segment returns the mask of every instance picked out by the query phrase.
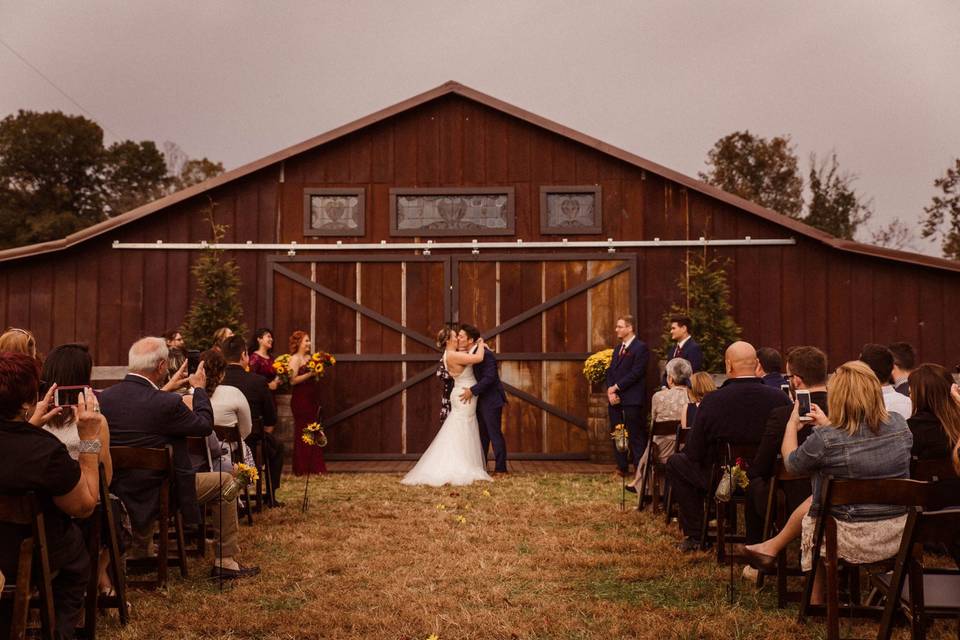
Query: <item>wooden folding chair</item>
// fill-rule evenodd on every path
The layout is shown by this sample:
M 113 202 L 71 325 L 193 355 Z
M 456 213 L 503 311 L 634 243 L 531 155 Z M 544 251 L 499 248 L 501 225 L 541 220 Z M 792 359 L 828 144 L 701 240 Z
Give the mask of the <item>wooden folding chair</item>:
M 243 446 L 243 440 L 240 435 L 238 426 L 227 426 L 215 425 L 214 430 L 221 441 L 227 443 L 230 449 L 232 464 L 244 463 Z M 252 506 L 250 498 L 249 484 L 243 488 L 244 502 L 244 509 L 248 525 L 253 526 Z
M 956 544 L 960 529 L 960 479 L 954 478 L 929 483 L 917 505 L 910 509 L 893 572 L 873 576 L 872 583 L 887 598 L 877 640 L 890 640 L 894 616 L 898 609 L 905 614 L 911 625 L 911 637 L 915 640 L 925 639 L 927 626 L 932 618 L 956 618 L 960 637 L 960 570 L 923 567 L 924 544 Z
M 264 503 L 273 504 L 275 498 L 273 494 L 271 470 L 266 460 L 266 446 L 265 442 L 266 434 L 264 430 L 262 418 L 258 417 L 253 419 L 252 433 L 255 437 L 252 449 L 256 466 L 258 470 L 258 475 L 253 496 L 256 501 L 256 513 L 262 513 Z
M 109 569 L 114 595 L 107 595 L 99 594 L 98 584 L 94 584 L 94 593 L 98 595 L 95 605 L 100 609 L 117 609 L 121 625 L 126 625 L 129 621 L 129 612 L 126 605 L 127 597 L 125 561 L 120 551 L 119 538 L 119 524 L 116 520 L 110 495 L 104 467 L 102 462 L 99 466 L 99 478 L 101 502 L 103 509 L 103 521 L 106 525 L 106 544 L 109 561 Z M 104 537 L 101 530 L 101 546 Z M 88 629 L 88 635 L 94 632 Z
M 665 507 L 664 506 L 665 516 L 665 524 L 669 526 L 674 515 L 672 487 L 667 480 Z M 686 438 L 689 432 L 689 429 L 678 428 L 676 435 L 677 438 L 676 451 L 680 452 L 685 444 Z
M 652 513 L 658 513 L 660 508 L 661 485 L 666 476 L 666 465 L 660 462 L 659 448 L 653 437 L 675 436 L 680 428 L 680 420 L 670 420 L 653 422 L 649 430 L 647 460 L 641 480 L 638 499 L 638 510 L 642 511 L 645 506 L 648 481 L 651 481 L 651 497 Z
M 798 619 L 802 623 L 808 615 L 815 615 L 821 610 L 810 604 L 814 582 L 821 558 L 821 545 L 825 546 L 826 596 L 827 640 L 839 640 L 839 623 L 841 608 L 839 600 L 840 582 L 840 560 L 838 556 L 836 520 L 830 515 L 833 507 L 854 504 L 879 504 L 912 507 L 923 499 L 926 482 L 904 479 L 880 479 L 858 480 L 827 477 L 822 488 L 821 497 L 821 513 L 817 520 L 813 538 L 812 567 L 806 578 Z M 860 603 L 859 565 L 843 563 L 850 570 L 848 586 L 850 601 L 842 610 L 852 617 L 880 618 L 883 608 Z M 875 565 L 892 564 L 893 558 Z
M 170 505 L 170 496 L 174 475 L 171 449 L 163 448 L 111 447 L 110 451 L 114 471 L 139 469 L 161 472 L 158 524 L 158 549 L 156 557 L 151 557 L 127 560 L 127 566 L 131 568 L 155 568 L 157 580 L 131 580 L 126 583 L 127 587 L 145 589 L 165 589 L 168 579 L 168 569 L 170 565 L 179 566 L 182 577 L 187 577 L 188 573 L 183 532 L 182 516 L 178 511 L 172 515 Z M 171 517 L 173 516 L 176 548 L 176 555 L 171 557 L 169 548 L 170 534 L 169 530 Z
M 5 601 L 11 601 L 12 609 L 10 638 L 20 640 L 26 637 L 29 608 L 39 608 L 43 638 L 53 640 L 55 633 L 54 600 L 44 517 L 34 493 L 30 492 L 24 495 L 0 495 L 0 523 L 31 527 L 31 532 L 21 543 L 18 556 L 17 575 L 12 577 L 14 582 L 5 584 L 0 592 L 0 602 L 6 607 Z M 35 556 L 39 570 L 40 576 L 32 575 Z M 35 587 L 38 593 L 36 597 L 32 595 Z
M 778 459 L 775 471 L 769 482 L 767 501 L 762 539 L 768 541 L 774 534 L 774 527 L 778 531 L 782 529 L 791 515 L 787 508 L 786 502 L 787 498 L 784 488 L 787 483 L 802 482 L 809 484 L 810 480 L 808 476 L 795 475 L 786 470 L 781 459 Z M 803 574 L 799 567 L 788 567 L 787 550 L 783 549 L 778 555 L 776 576 L 777 590 L 777 608 L 785 608 L 789 602 L 799 602 L 801 598 L 801 591 L 788 591 L 788 577 L 801 577 Z M 757 588 L 763 585 L 764 573 L 759 573 L 757 579 Z
M 731 562 L 741 558 L 735 554 L 731 554 L 727 548 L 727 544 L 742 543 L 746 540 L 744 535 L 737 533 L 738 524 L 737 509 L 741 504 L 748 508 L 746 494 L 734 486 L 731 498 L 728 502 L 722 502 L 716 499 L 714 492 L 726 466 L 733 466 L 738 458 L 745 460 L 753 460 L 756 455 L 758 444 L 720 443 L 720 464 L 713 483 L 708 486 L 708 500 L 715 501 L 716 513 L 716 558 L 718 565 L 726 562 L 729 556 Z

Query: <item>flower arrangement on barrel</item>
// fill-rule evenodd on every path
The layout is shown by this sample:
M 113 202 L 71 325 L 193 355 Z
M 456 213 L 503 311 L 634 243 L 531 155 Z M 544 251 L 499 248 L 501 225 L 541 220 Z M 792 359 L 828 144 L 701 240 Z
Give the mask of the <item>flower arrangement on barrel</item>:
M 583 374 L 588 381 L 594 385 L 602 383 L 605 379 L 607 370 L 609 368 L 613 355 L 613 349 L 609 348 L 597 352 L 588 357 L 584 362 L 583 370 Z

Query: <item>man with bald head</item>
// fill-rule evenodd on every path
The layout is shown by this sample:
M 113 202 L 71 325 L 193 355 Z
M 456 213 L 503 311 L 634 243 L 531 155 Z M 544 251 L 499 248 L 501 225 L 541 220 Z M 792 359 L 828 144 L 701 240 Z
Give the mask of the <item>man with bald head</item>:
M 682 452 L 672 455 L 667 462 L 668 477 L 679 509 L 679 519 L 685 538 L 679 549 L 686 552 L 700 549 L 700 535 L 703 523 L 703 500 L 713 488 L 708 486 L 710 465 L 719 459 L 719 448 L 722 443 L 756 444 L 760 442 L 768 415 L 775 407 L 789 405 L 789 398 L 780 390 L 764 385 L 762 379 L 756 376 L 757 354 L 753 346 L 746 342 L 738 341 L 729 346 L 725 353 L 726 380 L 720 389 L 706 396 L 701 403 Z

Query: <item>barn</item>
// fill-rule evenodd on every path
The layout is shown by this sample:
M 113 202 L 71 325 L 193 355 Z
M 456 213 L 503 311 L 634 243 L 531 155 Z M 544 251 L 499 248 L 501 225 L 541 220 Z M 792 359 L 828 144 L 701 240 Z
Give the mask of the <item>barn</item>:
M 676 284 L 689 251 L 707 249 L 727 259 L 733 314 L 751 343 L 780 349 L 799 344 L 821 345 L 835 364 L 856 356 L 863 342 L 910 341 L 923 359 L 952 365 L 960 361 L 960 342 L 949 337 L 960 312 L 960 263 L 842 240 L 455 82 L 447 84 L 57 241 L 0 252 L 0 323 L 31 328 L 43 348 L 70 341 L 89 342 L 99 367 L 123 366 L 131 342 L 181 324 L 194 288 L 188 268 L 211 232 L 203 217 L 212 203 L 218 222 L 230 225 L 223 245 L 240 267 L 246 324 L 272 328 L 281 349 L 292 330 L 309 330 L 315 345 L 336 354 L 339 364 L 323 386 L 330 457 L 403 458 L 422 453 L 438 428 L 440 385 L 433 374 L 438 356 L 431 337 L 446 321 L 469 321 L 481 328 L 496 350 L 510 399 L 503 421 L 511 457 L 579 458 L 588 456 L 588 386 L 579 371 L 587 353 L 611 344 L 615 316 L 629 311 L 637 317 L 640 338 L 658 346 L 666 310 L 679 299 Z

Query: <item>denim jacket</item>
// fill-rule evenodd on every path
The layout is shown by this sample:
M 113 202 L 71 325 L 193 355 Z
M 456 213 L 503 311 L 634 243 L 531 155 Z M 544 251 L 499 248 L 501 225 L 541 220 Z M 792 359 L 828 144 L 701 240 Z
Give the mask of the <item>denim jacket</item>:
M 864 425 L 852 436 L 845 430 L 829 426 L 816 428 L 803 444 L 789 455 L 784 466 L 792 473 L 811 475 L 813 500 L 809 515 L 816 518 L 819 514 L 822 488 L 825 477 L 832 476 L 838 479 L 867 479 L 908 478 L 909 474 L 913 436 L 904 418 L 896 413 L 890 413 L 888 421 L 880 426 L 879 433 L 875 434 Z M 878 504 L 839 505 L 833 509 L 832 515 L 841 520 L 852 521 L 869 521 L 893 518 L 906 512 L 902 507 Z

